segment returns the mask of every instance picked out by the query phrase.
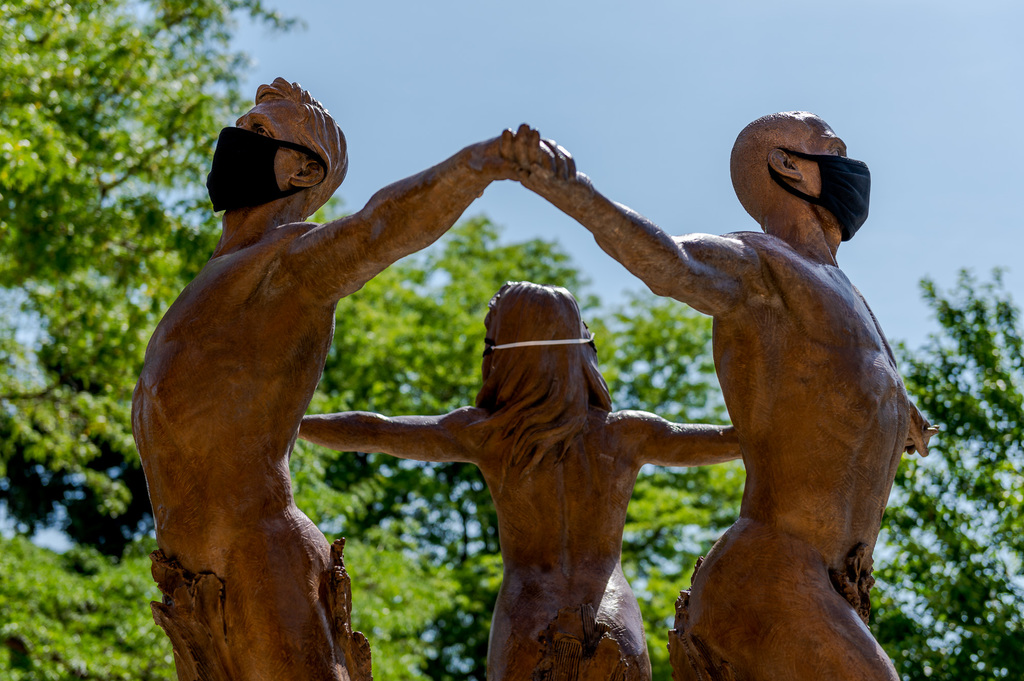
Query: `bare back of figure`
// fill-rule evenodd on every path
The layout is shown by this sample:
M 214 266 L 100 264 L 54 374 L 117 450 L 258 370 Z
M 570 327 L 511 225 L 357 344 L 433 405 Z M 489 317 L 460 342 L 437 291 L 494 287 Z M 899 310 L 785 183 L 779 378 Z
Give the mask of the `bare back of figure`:
M 650 681 L 651 673 L 640 609 L 621 568 L 621 545 L 627 507 L 638 472 L 644 463 L 683 466 L 704 465 L 737 458 L 739 451 L 734 431 L 722 427 L 672 423 L 646 412 L 612 412 L 608 389 L 598 369 L 593 340 L 583 323 L 576 302 L 565 289 L 516 281 L 505 286 L 492 301 L 486 324 L 488 334 L 477 403 L 442 416 L 387 417 L 362 411 L 304 417 L 299 437 L 343 451 L 377 451 L 422 461 L 468 461 L 480 467 L 497 511 L 504 577 L 495 607 L 489 643 L 487 674 L 489 681 L 539 681 L 571 678 L 580 681 Z
M 621 543 L 627 508 L 638 471 L 635 458 L 615 442 L 608 412 L 592 408 L 588 425 L 579 441 L 556 460 L 541 460 L 532 466 L 508 467 L 508 451 L 483 452 L 479 462 L 497 511 L 503 566 L 502 583 L 494 609 L 488 664 L 489 679 L 532 680 L 536 674 L 551 671 L 570 660 L 605 657 L 597 648 L 604 642 L 609 660 L 617 657 L 610 673 L 605 660 L 593 665 L 610 675 L 621 666 L 621 677 L 621 681 L 651 679 L 642 616 L 621 566 Z
M 887 344 L 865 302 L 839 268 L 807 261 L 778 239 L 766 234 L 732 234 L 757 249 L 770 274 L 770 293 L 749 300 L 734 311 L 715 318 L 714 349 L 717 370 L 727 404 L 743 445 L 748 478 L 740 517 L 769 523 L 812 544 L 834 568 L 857 542 L 873 546 L 880 518 L 907 438 L 910 403 Z M 778 494 L 777 480 L 783 480 L 800 494 Z M 857 473 L 868 470 L 880 473 L 869 476 Z

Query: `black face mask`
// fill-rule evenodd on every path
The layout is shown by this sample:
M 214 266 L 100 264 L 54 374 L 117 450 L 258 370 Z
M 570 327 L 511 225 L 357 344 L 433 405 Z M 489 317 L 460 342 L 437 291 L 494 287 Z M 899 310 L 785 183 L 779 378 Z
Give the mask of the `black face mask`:
M 776 182 L 788 192 L 813 204 L 822 206 L 836 217 L 842 228 L 842 241 L 849 241 L 869 216 L 870 174 L 867 166 L 864 162 L 834 155 L 815 155 L 784 149 L 789 153 L 798 157 L 818 162 L 821 182 L 820 197 L 814 197 L 804 193 L 787 183 L 781 175 L 769 165 L 769 173 Z
M 279 148 L 295 149 L 306 154 L 321 164 L 326 176 L 328 166 L 320 155 L 311 149 L 299 144 L 266 136 L 239 127 L 227 127 L 221 131 L 213 158 L 212 167 L 207 179 L 207 188 L 215 211 L 227 210 L 259 205 L 294 194 L 310 187 L 294 187 L 284 190 L 279 189 L 273 162 Z

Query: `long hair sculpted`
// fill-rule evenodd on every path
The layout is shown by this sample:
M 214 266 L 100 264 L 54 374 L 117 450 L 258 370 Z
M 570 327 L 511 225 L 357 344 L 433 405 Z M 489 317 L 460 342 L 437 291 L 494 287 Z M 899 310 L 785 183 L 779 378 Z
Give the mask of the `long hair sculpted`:
M 611 412 L 611 399 L 607 385 L 599 370 L 596 349 L 590 344 L 524 347 L 495 350 L 484 356 L 483 383 L 475 404 L 491 414 L 492 431 L 506 443 L 511 453 L 505 469 L 518 469 L 524 473 L 549 457 L 559 462 L 579 438 L 586 426 L 591 406 Z M 485 324 L 489 346 L 527 341 L 589 338 L 590 334 L 582 320 L 578 304 L 570 292 L 560 287 L 539 285 L 528 282 L 509 282 L 491 299 Z

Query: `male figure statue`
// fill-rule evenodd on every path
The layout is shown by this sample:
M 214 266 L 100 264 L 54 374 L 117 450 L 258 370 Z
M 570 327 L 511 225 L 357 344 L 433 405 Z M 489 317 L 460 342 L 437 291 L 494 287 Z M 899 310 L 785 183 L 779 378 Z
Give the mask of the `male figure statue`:
M 513 133 L 468 147 L 437 166 L 380 190 L 358 213 L 323 226 L 301 222 L 327 201 L 343 180 L 348 165 L 344 135 L 325 109 L 298 85 L 279 79 L 257 90 L 255 107 L 222 132 L 207 185 L 217 210 L 224 209 L 222 238 L 208 263 L 171 306 L 153 334 L 133 399 L 133 430 L 148 482 L 160 550 L 194 576 L 209 572 L 223 580 L 223 632 L 210 632 L 231 679 L 348 679 L 345 656 L 331 641 L 335 626 L 322 593 L 322 579 L 332 566 L 330 546 L 314 524 L 294 505 L 287 462 L 301 421 L 321 374 L 332 339 L 336 304 L 399 258 L 428 246 L 442 235 L 491 181 L 513 177 L 510 155 L 517 139 Z
M 676 679 L 798 680 L 897 680 L 893 665 L 866 628 L 871 554 L 902 452 L 926 452 L 933 430 L 908 398 L 888 343 L 866 303 L 835 262 L 839 242 L 851 237 L 866 217 L 869 182 L 866 165 L 846 158 L 846 146 L 818 116 L 799 111 L 758 118 L 741 132 L 732 151 L 731 174 L 739 200 L 765 232 L 671 237 L 641 216 L 599 194 L 564 151 L 551 141 L 522 146 L 533 166 L 524 183 L 590 229 L 600 246 L 660 295 L 670 296 L 714 317 L 714 355 L 724 397 L 739 439 L 748 476 L 739 519 L 717 542 L 696 573 L 680 634 L 690 662 L 676 663 Z

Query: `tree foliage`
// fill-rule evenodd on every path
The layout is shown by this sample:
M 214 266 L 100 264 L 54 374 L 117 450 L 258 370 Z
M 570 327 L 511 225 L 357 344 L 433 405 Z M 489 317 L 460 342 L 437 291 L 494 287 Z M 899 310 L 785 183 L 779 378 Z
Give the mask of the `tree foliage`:
M 924 296 L 941 327 L 919 351 L 904 351 L 906 384 L 923 412 L 942 428 L 928 458 L 905 461 L 898 474 L 886 518 L 880 562 L 876 626 L 879 639 L 894 659 L 904 679 L 978 680 L 1017 677 L 1024 666 L 1024 435 L 1024 338 L 1019 309 L 1004 290 L 998 271 L 992 282 L 981 283 L 964 271 L 955 289 L 943 293 L 930 280 L 923 283 Z
M 118 555 L 132 538 L 150 529 L 148 505 L 138 491 L 145 488 L 130 434 L 127 405 L 150 330 L 158 316 L 211 252 L 217 233 L 201 187 L 216 132 L 242 105 L 235 85 L 246 60 L 227 44 L 238 13 L 283 28 L 287 23 L 256 0 L 168 0 L 67 3 L 56 0 L 0 1 L 0 101 L 0 300 L 15 313 L 0 320 L 0 497 L 24 532 L 51 524 L 111 555 Z
M 38 681 L 76 678 L 112 681 L 169 681 L 173 678 L 171 649 L 162 631 L 153 625 L 147 602 L 160 596 L 150 576 L 143 544 L 115 564 L 95 549 L 81 544 L 61 556 L 32 545 L 26 538 L 0 539 L 0 676 L 9 681 Z

